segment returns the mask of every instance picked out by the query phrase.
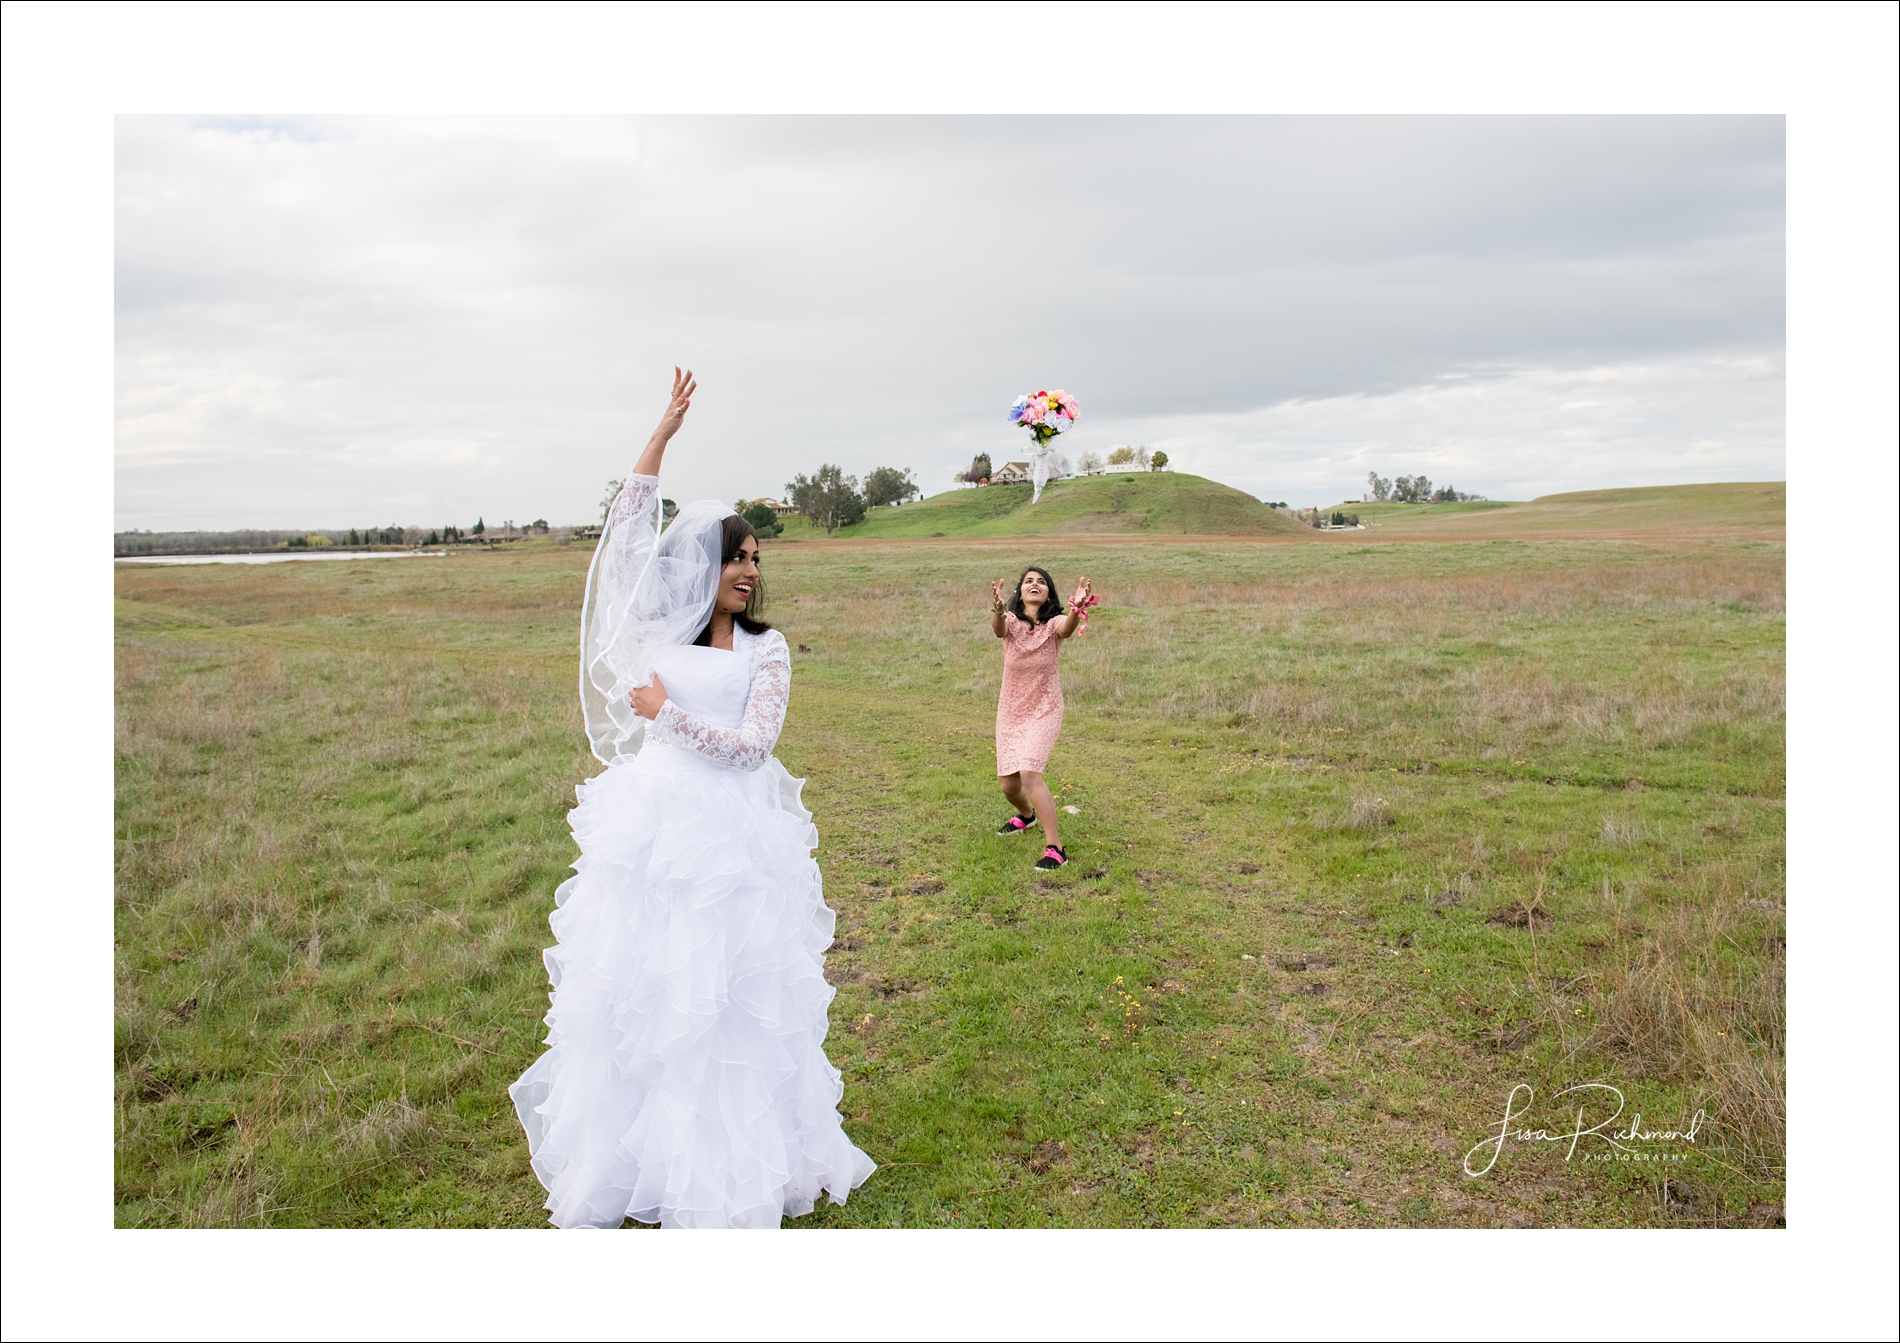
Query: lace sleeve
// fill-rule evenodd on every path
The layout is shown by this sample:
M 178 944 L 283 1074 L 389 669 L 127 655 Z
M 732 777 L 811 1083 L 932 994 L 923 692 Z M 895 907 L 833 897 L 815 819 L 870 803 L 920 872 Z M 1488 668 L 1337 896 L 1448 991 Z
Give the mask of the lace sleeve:
M 771 755 L 787 714 L 791 673 L 789 651 L 782 636 L 775 631 L 765 636 L 768 641 L 754 670 L 741 727 L 724 728 L 680 709 L 670 698 L 648 728 L 648 738 L 687 749 L 727 767 L 749 771 L 759 768 Z
M 658 476 L 630 475 L 612 502 L 605 528 L 606 536 L 624 559 L 636 559 L 636 553 L 651 549 L 656 529 L 653 519 L 645 517 L 651 510 L 659 483 Z M 647 524 L 643 527 L 634 525 L 643 520 Z

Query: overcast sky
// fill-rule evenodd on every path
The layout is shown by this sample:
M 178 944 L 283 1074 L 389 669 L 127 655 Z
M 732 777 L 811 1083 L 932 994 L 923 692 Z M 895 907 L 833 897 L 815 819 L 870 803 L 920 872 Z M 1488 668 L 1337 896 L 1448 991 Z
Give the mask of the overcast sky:
M 999 117 L 119 119 L 117 135 L 117 526 L 151 528 L 592 521 L 605 480 L 625 473 L 663 406 L 674 362 L 692 365 L 703 387 L 666 464 L 665 493 L 680 500 L 777 494 L 798 470 L 908 466 L 933 494 L 978 451 L 1020 458 L 1028 438 L 1004 420 L 1017 393 L 1061 386 L 1081 401 L 1069 455 L 1127 442 L 1165 448 L 1178 466 L 1295 505 L 1358 497 L 1367 472 L 1418 474 L 1498 499 L 1625 485 L 1784 478 L 1784 137 L 1781 117 Z

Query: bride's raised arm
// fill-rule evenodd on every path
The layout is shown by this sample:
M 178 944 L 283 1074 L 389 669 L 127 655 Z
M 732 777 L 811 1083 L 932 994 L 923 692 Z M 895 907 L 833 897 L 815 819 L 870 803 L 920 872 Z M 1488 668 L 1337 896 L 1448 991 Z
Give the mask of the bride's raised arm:
M 681 426 L 697 386 L 692 374 L 676 367 L 670 402 L 626 481 L 612 502 L 591 564 L 582 614 L 582 694 L 584 717 L 596 755 L 606 763 L 625 750 L 636 750 L 645 725 L 626 702 L 631 690 L 648 679 L 652 640 L 642 636 L 643 623 L 633 606 L 637 586 L 657 543 L 661 524 L 658 474 L 666 446 Z
M 691 370 L 683 371 L 676 365 L 671 395 L 666 409 L 618 494 L 609 507 L 603 544 L 615 533 L 621 550 L 634 541 L 630 526 L 657 494 L 657 482 L 666 446 L 681 427 L 697 385 Z M 646 530 L 657 532 L 657 516 Z
M 671 397 L 665 412 L 649 439 L 634 468 L 634 475 L 658 477 L 666 445 L 681 427 L 697 385 L 691 370 L 683 371 L 676 365 Z

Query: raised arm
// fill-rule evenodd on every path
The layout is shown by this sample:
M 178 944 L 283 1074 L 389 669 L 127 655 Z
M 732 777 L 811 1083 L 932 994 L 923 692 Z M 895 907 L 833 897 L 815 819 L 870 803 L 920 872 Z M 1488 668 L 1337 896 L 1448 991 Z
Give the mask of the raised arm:
M 1007 609 L 1005 593 L 1005 584 L 1003 580 L 997 580 L 992 583 L 992 603 L 990 619 L 990 626 L 994 636 L 1000 638 L 1004 637 L 1006 627 L 1005 614 Z
M 681 426 L 697 384 L 690 369 L 682 373 L 677 366 L 669 404 L 608 512 L 607 548 L 637 570 L 658 531 L 660 521 L 655 500 L 658 490 L 658 477 L 666 446 Z
M 649 740 L 665 742 L 694 752 L 729 768 L 749 771 L 759 768 L 771 755 L 787 714 L 791 673 L 789 651 L 782 637 L 774 633 L 754 672 L 742 723 L 738 728 L 724 728 L 680 709 L 676 700 L 666 699 L 646 732 Z
M 672 393 L 667 408 L 637 461 L 633 470 L 636 476 L 659 476 L 666 445 L 680 428 L 696 388 L 696 381 L 690 369 L 683 372 L 676 365 Z
M 646 727 L 627 698 L 631 689 L 649 683 L 651 646 L 641 633 L 642 615 L 632 609 L 640 578 L 658 542 L 661 520 L 658 474 L 666 445 L 680 427 L 696 386 L 692 374 L 676 369 L 670 403 L 628 477 L 608 507 L 601 538 L 590 564 L 581 618 L 581 700 L 590 743 L 597 758 L 608 763 L 637 748 Z

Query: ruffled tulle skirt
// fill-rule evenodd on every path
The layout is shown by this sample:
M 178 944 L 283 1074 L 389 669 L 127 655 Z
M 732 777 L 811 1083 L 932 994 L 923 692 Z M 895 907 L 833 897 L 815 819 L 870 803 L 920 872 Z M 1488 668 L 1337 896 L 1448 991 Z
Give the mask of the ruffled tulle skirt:
M 752 773 L 727 769 L 666 744 L 654 743 L 582 786 L 569 820 L 582 853 L 550 919 L 558 943 L 544 954 L 552 986 L 548 1048 L 510 1089 L 555 1226 L 619 1227 L 627 1217 L 671 1227 L 778 1227 L 782 1216 L 807 1214 L 822 1193 L 838 1204 L 875 1169 L 840 1127 L 841 1076 L 822 1051 L 833 990 L 823 976 L 823 954 L 835 930 L 811 851 L 818 839 L 794 781 L 775 758 Z

